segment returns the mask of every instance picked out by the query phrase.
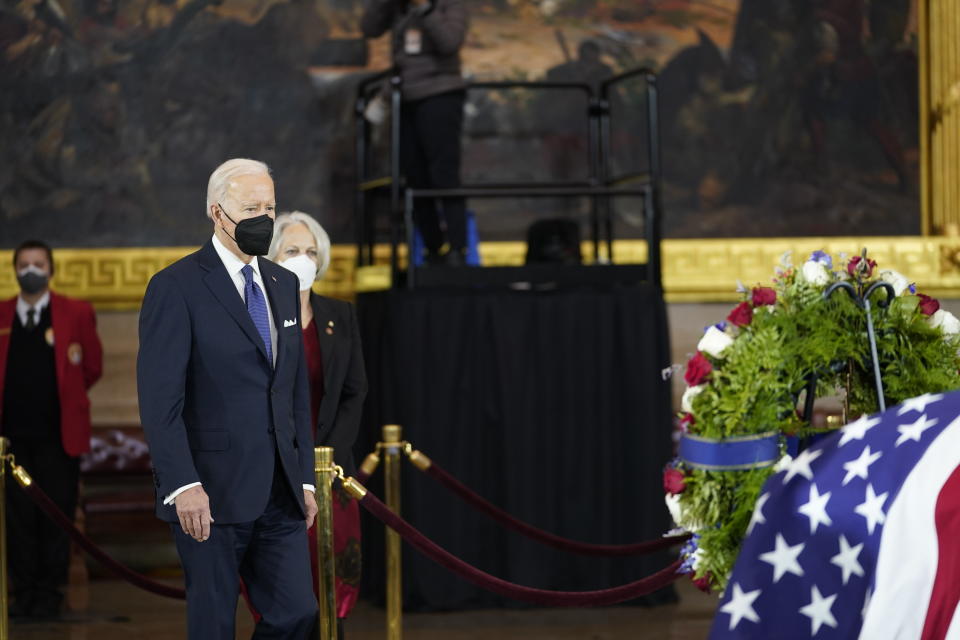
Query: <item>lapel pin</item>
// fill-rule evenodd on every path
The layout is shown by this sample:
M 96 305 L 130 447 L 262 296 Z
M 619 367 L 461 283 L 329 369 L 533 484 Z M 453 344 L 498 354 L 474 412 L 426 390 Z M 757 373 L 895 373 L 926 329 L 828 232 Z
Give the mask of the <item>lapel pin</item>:
M 331 320 L 327 322 L 329 327 L 334 327 L 334 321 Z
M 277 282 L 276 276 L 271 276 L 272 280 L 275 282 Z

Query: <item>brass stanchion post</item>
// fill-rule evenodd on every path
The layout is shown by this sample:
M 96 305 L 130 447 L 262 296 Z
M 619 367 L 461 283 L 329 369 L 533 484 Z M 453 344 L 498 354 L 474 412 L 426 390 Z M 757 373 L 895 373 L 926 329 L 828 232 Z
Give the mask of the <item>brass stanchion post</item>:
M 336 640 L 337 636 L 335 581 L 335 570 L 332 509 L 333 505 L 332 484 L 336 474 L 336 469 L 333 456 L 335 451 L 330 447 L 315 447 L 316 500 L 318 508 L 316 527 L 318 572 L 319 615 L 318 636 L 319 640 Z
M 387 640 L 402 640 L 402 578 L 401 555 L 401 539 L 399 534 L 387 526 L 386 531 L 386 547 L 387 575 L 386 582 Z M 402 428 L 398 425 L 385 425 L 382 430 L 385 470 L 385 496 L 387 506 L 395 513 L 399 515 L 401 511 L 401 472 Z
M 0 640 L 9 640 L 9 627 L 8 614 L 9 610 L 8 587 L 7 547 L 6 520 L 6 477 L 7 457 L 9 446 L 9 440 L 0 437 Z

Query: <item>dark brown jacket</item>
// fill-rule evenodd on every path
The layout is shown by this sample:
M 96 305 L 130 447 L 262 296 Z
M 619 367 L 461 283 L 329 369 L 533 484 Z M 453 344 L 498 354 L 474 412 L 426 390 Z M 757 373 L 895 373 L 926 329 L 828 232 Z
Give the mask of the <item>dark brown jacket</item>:
M 361 26 L 363 34 L 370 38 L 377 37 L 392 29 L 392 53 L 394 64 L 398 67 L 403 82 L 402 93 L 404 101 L 412 101 L 465 88 L 465 83 L 461 75 L 460 49 L 465 40 L 468 28 L 468 15 L 464 0 L 433 0 L 425 9 L 413 8 L 403 0 L 367 0 Z M 418 30 L 421 34 L 421 45 L 419 54 L 410 54 L 405 51 L 406 30 Z

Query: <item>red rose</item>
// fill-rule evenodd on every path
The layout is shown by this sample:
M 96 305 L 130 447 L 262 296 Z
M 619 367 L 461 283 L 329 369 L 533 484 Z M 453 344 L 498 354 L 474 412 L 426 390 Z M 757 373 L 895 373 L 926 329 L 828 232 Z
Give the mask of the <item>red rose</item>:
M 696 386 L 702 384 L 712 371 L 712 366 L 708 359 L 700 352 L 696 352 L 698 353 L 688 361 L 686 372 L 684 378 L 689 386 Z
M 924 294 L 917 294 L 920 299 L 919 308 L 922 313 L 927 316 L 930 316 L 940 309 L 940 304 L 938 300 Z
M 865 279 L 871 277 L 873 270 L 876 266 L 876 261 L 867 258 L 866 267 L 861 267 L 861 263 L 864 259 L 860 256 L 854 256 L 849 262 L 847 266 L 848 275 L 855 276 L 858 268 L 863 270 Z
M 752 290 L 752 303 L 754 307 L 770 305 L 774 305 L 776 301 L 776 292 L 774 289 L 767 287 L 757 287 Z
M 684 413 L 681 417 L 679 421 L 679 426 L 682 431 L 686 432 L 690 426 L 696 423 L 695 417 L 690 413 Z
M 743 327 L 747 326 L 752 322 L 753 312 L 751 307 L 747 302 L 743 302 L 734 308 L 728 316 L 726 320 L 739 327 Z
M 685 476 L 683 472 L 674 468 L 669 468 L 664 471 L 663 480 L 663 487 L 666 493 L 673 495 L 682 493 L 685 489 Z
M 709 573 L 699 577 L 701 578 L 692 579 L 693 584 L 700 590 L 706 593 L 710 593 L 710 575 Z

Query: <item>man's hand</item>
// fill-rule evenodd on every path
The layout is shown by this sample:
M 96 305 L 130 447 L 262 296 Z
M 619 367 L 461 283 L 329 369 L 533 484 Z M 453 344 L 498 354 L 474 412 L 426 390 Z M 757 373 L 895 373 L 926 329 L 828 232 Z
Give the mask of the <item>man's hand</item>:
M 306 525 L 308 529 L 312 526 L 318 513 L 318 509 L 313 491 L 304 489 L 304 503 L 307 516 L 306 519 Z
M 176 497 L 174 501 L 179 521 L 184 532 L 200 542 L 206 541 L 210 535 L 210 525 L 214 521 L 211 515 L 208 496 L 202 487 L 198 485 L 184 491 Z

